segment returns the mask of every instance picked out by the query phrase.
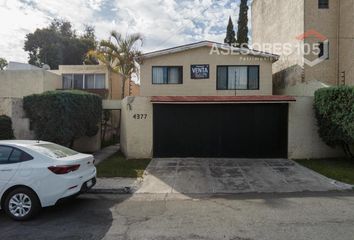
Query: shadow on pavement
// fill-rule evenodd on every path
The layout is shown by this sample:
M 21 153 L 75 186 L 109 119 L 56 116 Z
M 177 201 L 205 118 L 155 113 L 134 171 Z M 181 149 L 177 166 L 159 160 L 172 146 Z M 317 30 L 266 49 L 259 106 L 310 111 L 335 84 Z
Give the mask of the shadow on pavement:
M 53 207 L 43 209 L 40 215 L 31 221 L 23 222 L 16 222 L 7 217 L 3 211 L 0 211 L 0 240 L 11 239 L 18 239 L 25 240 L 34 239 L 38 240 L 47 239 L 68 239 L 72 240 L 79 239 L 101 239 L 104 237 L 111 227 L 113 219 L 112 214 L 112 206 L 125 199 L 119 199 L 115 201 L 111 201 L 97 197 L 89 198 L 85 196 L 81 196 L 76 199 L 68 200 Z

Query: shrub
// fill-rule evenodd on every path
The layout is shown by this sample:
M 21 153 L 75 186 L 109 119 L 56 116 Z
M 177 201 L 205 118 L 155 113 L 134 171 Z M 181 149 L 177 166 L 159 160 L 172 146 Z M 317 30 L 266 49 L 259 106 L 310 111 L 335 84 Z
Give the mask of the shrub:
M 5 115 L 0 115 L 0 140 L 3 140 L 14 139 L 14 135 L 12 127 L 12 123 L 11 118 Z
M 35 133 L 37 138 L 42 140 L 54 142 L 63 145 L 72 147 L 75 139 L 85 136 L 91 137 L 96 135 L 99 129 L 98 125 L 101 119 L 102 107 L 102 99 L 97 95 L 76 90 L 72 91 L 51 91 L 40 94 L 31 95 L 24 98 L 23 107 L 31 123 L 31 128 Z
M 344 86 L 335 87 L 319 89 L 315 93 L 315 101 L 314 105 L 319 129 L 319 134 L 326 144 L 332 147 L 341 146 L 348 156 L 353 157 L 353 153 L 351 151 L 351 147 L 354 143 L 354 87 Z

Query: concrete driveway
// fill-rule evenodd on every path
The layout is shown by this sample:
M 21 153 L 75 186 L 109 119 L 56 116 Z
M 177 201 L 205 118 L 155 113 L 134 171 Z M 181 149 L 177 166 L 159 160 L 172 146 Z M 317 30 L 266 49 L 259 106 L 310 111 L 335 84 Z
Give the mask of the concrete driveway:
M 299 165 L 291 160 L 281 159 L 187 159 L 175 158 L 177 159 L 153 159 L 145 173 L 144 180 L 141 187 L 136 193 L 172 193 L 195 194 L 219 194 L 242 193 L 259 192 L 257 193 L 288 192 L 319 191 L 325 191 L 342 190 L 348 187 L 337 183 L 325 177 Z

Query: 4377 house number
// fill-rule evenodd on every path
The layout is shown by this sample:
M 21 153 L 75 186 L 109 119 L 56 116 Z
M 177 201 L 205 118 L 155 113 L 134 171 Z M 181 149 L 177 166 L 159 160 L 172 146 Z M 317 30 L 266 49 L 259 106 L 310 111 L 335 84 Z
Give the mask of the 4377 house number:
M 133 118 L 137 120 L 142 120 L 147 119 L 148 114 L 135 114 L 134 113 Z

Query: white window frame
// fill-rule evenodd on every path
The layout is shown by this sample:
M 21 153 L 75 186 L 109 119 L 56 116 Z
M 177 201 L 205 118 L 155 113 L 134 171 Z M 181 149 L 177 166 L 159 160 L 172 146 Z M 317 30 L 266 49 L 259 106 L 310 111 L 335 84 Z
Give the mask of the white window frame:
M 106 73 L 63 73 L 62 76 L 62 86 L 64 90 L 64 86 L 63 77 L 65 75 L 71 75 L 72 79 L 71 88 L 69 89 L 74 89 L 74 75 L 83 75 L 83 83 L 82 88 L 83 90 L 87 89 L 86 86 L 85 81 L 86 83 L 86 75 L 94 75 L 94 85 L 95 87 L 93 89 L 107 89 L 106 84 Z M 96 77 L 98 75 L 104 75 L 105 78 L 104 83 L 104 88 L 96 88 Z M 89 88 L 91 89 L 93 88 Z

